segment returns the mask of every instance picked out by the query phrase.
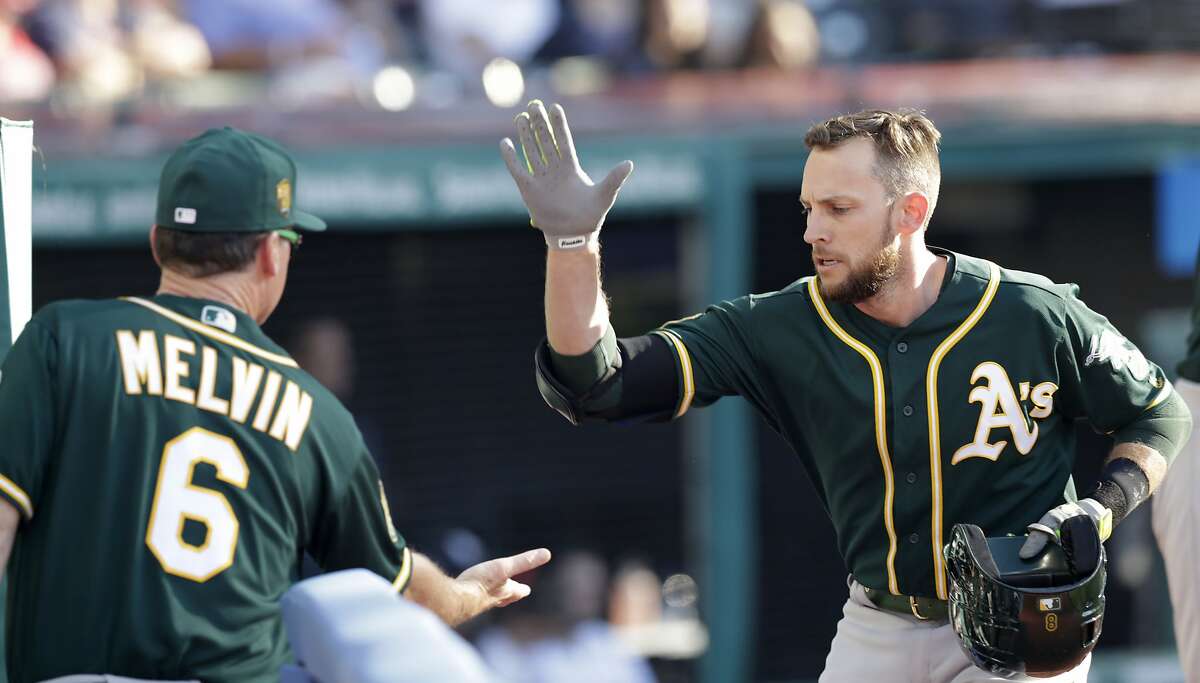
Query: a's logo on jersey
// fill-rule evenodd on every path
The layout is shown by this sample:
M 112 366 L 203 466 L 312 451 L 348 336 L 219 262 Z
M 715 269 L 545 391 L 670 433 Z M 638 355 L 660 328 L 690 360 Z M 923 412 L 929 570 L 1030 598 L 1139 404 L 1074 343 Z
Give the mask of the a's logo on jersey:
M 237 320 L 235 316 L 227 309 L 211 305 L 205 305 L 201 312 L 201 322 L 221 329 L 231 333 L 236 333 Z
M 1025 456 L 1032 450 L 1038 438 L 1039 426 L 1035 419 L 1042 419 L 1050 415 L 1053 409 L 1053 396 L 1059 387 L 1052 382 L 1043 382 L 1031 387 L 1029 382 L 1020 382 L 1019 397 L 1003 367 L 996 362 L 988 361 L 977 366 L 971 376 L 972 389 L 968 397 L 970 402 L 982 404 L 973 441 L 960 447 L 953 455 L 951 461 L 952 466 L 968 458 L 980 457 L 995 461 L 1008 444 L 1008 440 L 990 441 L 993 430 L 1007 430 L 1018 453 Z M 1028 420 L 1021 404 L 1026 401 L 1033 403 Z
M 1100 363 L 1108 363 L 1116 371 L 1127 369 L 1129 373 L 1135 380 L 1144 381 L 1151 376 L 1151 365 L 1140 351 L 1125 338 L 1114 330 L 1107 329 L 1100 333 L 1092 335 L 1089 354 L 1084 361 L 1084 366 L 1088 367 Z

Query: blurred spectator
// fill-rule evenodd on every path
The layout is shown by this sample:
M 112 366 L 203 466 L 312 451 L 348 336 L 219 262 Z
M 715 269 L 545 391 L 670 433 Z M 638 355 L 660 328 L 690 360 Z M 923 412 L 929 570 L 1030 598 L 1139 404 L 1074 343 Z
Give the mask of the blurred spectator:
M 394 16 L 388 8 L 373 0 L 273 0 L 269 2 L 254 0 L 180 0 L 185 14 L 203 33 L 212 51 L 214 68 L 239 71 L 265 71 L 270 77 L 268 96 L 276 105 L 297 106 L 326 101 L 349 100 L 361 94 L 389 57 L 389 51 L 404 41 Z
M 602 560 L 590 552 L 575 551 L 558 558 L 533 580 L 533 595 L 500 615 L 498 625 L 485 631 L 477 641 L 480 652 L 499 680 L 508 683 L 651 683 L 656 680 L 648 664 L 627 651 L 602 617 L 607 586 L 607 571 Z
M 708 632 L 699 620 L 696 605 L 697 590 L 694 580 L 683 574 L 672 575 L 664 583 L 646 563 L 634 560 L 623 563 L 613 579 L 609 597 L 609 622 L 627 650 L 643 657 L 654 659 L 661 677 L 667 679 L 670 669 L 665 663 L 671 660 L 685 661 L 699 657 L 708 647 Z
M 109 102 L 129 97 L 140 92 L 147 78 L 173 78 L 195 76 L 207 70 L 211 62 L 207 44 L 197 28 L 177 19 L 171 0 L 47 0 L 37 13 L 38 36 L 50 50 L 60 74 L 60 81 L 70 85 L 87 101 Z
M 710 8 L 709 0 L 646 0 L 643 33 L 643 50 L 651 65 L 661 69 L 670 68 L 688 68 L 700 66 L 701 55 L 709 34 Z
M 130 96 L 142 86 L 142 75 L 135 61 L 127 51 L 118 15 L 119 6 L 116 0 L 49 0 L 44 6 L 54 59 L 59 68 L 62 80 L 76 85 L 84 98 L 94 101 L 112 101 Z
M 485 64 L 498 56 L 520 63 L 527 62 L 553 33 L 560 20 L 559 0 L 506 0 L 502 2 L 479 2 L 475 0 L 424 0 L 420 9 L 426 49 L 435 68 L 453 72 L 466 82 L 477 82 Z
M 307 320 L 300 325 L 290 346 L 292 354 L 297 363 L 345 404 L 349 405 L 353 397 L 356 366 L 351 332 L 345 322 L 333 317 L 320 317 Z
M 177 78 L 197 76 L 208 70 L 213 63 L 207 42 L 201 32 L 194 26 L 176 17 L 174 4 L 168 0 L 138 0 L 128 4 L 136 10 L 133 20 L 130 48 L 149 78 Z
M 613 579 L 609 597 L 609 622 L 616 627 L 626 627 L 657 623 L 662 619 L 662 592 L 659 578 L 648 565 L 639 561 L 630 561 L 621 565 Z
M 290 61 L 313 56 L 333 55 L 338 52 L 338 39 L 346 24 L 346 16 L 342 7 L 332 0 L 273 0 L 267 3 L 256 0 L 180 0 L 186 18 L 199 28 L 212 51 L 214 67 L 220 69 L 262 70 Z
M 355 402 L 357 369 L 352 332 L 345 322 L 335 317 L 327 316 L 307 319 L 300 323 L 289 340 L 288 349 L 298 364 L 338 398 L 354 416 L 357 425 L 385 480 L 389 450 L 374 418 Z
M 634 57 L 639 49 L 637 33 L 640 15 L 639 2 L 635 0 L 562 0 L 561 19 L 555 32 L 539 51 L 537 57 L 544 60 L 583 56 L 599 58 L 618 66 L 624 64 Z
M 804 68 L 815 64 L 819 55 L 820 41 L 816 23 L 811 13 L 801 0 L 760 0 L 757 5 L 757 11 L 746 40 L 740 65 L 748 67 L 766 66 L 787 69 Z
M 54 82 L 55 75 L 51 60 L 30 38 L 19 23 L 22 16 L 34 9 L 40 0 L 0 0 L 0 102 L 27 101 L 42 99 L 48 94 Z

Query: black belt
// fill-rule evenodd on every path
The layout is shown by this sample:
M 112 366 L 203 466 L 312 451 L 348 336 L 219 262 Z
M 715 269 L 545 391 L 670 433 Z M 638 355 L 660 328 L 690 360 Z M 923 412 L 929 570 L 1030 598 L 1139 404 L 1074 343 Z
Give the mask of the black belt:
M 864 586 L 867 597 L 879 608 L 901 614 L 913 616 L 920 620 L 943 621 L 948 620 L 948 603 L 941 599 L 918 596 L 896 595 Z

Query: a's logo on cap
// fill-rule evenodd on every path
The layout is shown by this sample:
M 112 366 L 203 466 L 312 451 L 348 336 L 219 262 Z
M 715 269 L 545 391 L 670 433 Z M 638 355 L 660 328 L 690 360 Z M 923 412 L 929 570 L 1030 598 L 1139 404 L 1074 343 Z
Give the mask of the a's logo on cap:
M 180 207 L 176 207 L 174 213 L 174 220 L 176 223 L 189 224 L 196 224 L 197 213 L 194 208 Z
M 278 182 L 276 186 L 276 197 L 279 213 L 285 217 L 290 214 L 292 199 L 292 190 L 290 182 L 287 178 Z

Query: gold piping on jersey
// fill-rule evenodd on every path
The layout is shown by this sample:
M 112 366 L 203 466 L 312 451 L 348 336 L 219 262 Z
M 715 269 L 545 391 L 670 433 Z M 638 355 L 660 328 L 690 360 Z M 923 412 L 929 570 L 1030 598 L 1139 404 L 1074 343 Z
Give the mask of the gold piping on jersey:
M 1145 409 L 1145 411 L 1149 411 L 1164 401 L 1173 391 L 1173 387 L 1169 381 L 1164 379 L 1164 386 L 1152 401 Z
M 895 558 L 897 551 L 897 544 L 893 516 L 894 492 L 894 480 L 886 432 L 886 401 L 884 379 L 881 364 L 877 356 L 870 348 L 847 333 L 831 315 L 821 297 L 817 278 L 813 277 L 808 283 L 810 295 L 818 314 L 836 337 L 863 357 L 869 365 L 873 386 L 875 432 L 877 449 L 883 469 L 885 481 L 884 522 L 889 541 L 889 548 L 886 561 L 889 591 L 895 595 L 901 595 L 895 570 Z
M 949 351 L 977 324 L 992 302 L 1000 282 L 1000 270 L 995 264 L 989 262 L 990 271 L 988 284 L 981 298 L 972 312 L 935 350 L 931 357 L 927 370 L 926 390 L 927 394 L 930 466 L 932 498 L 931 513 L 931 534 L 936 593 L 940 599 L 947 600 L 946 575 L 942 553 L 943 523 L 943 507 L 941 471 L 940 429 L 937 396 L 937 380 L 940 364 Z
M 33 509 L 30 497 L 23 489 L 8 478 L 0 474 L 0 489 L 17 503 L 26 520 L 30 520 L 33 516 Z
M 682 339 L 677 333 L 669 330 L 656 330 L 652 333 L 661 337 L 674 347 L 680 368 L 682 380 L 682 394 L 673 419 L 677 419 L 686 413 L 693 401 L 695 388 L 693 371 L 690 356 Z
M 401 593 L 406 589 L 412 576 L 413 568 L 413 564 L 411 552 L 409 548 L 405 547 L 402 552 L 402 563 L 399 571 L 391 586 L 394 592 Z
M 145 307 L 189 329 L 213 339 L 281 365 L 296 368 L 300 366 L 290 357 L 265 350 L 254 345 L 236 336 L 179 314 L 152 302 L 136 297 L 122 297 L 123 300 Z
M 703 315 L 703 312 L 697 313 L 673 320 L 662 323 L 660 327 L 665 328 L 666 326 L 680 323 L 696 319 Z

